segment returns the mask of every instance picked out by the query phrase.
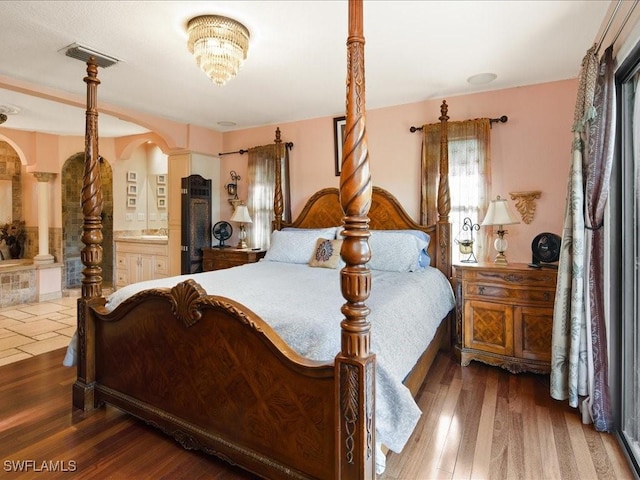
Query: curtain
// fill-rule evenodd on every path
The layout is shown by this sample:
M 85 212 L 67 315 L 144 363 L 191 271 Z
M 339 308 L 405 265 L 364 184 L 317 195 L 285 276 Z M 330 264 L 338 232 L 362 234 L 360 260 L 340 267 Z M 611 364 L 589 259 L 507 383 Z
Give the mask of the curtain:
M 489 193 L 491 189 L 490 132 L 491 126 L 488 118 L 470 120 L 448 123 L 449 184 L 451 195 L 451 209 L 450 220 L 454 237 L 460 232 L 465 217 L 470 218 L 473 224 L 479 224 L 487 210 L 489 202 Z M 436 223 L 438 219 L 436 206 L 440 150 L 440 123 L 423 125 L 421 209 L 421 224 L 428 225 Z M 482 261 L 488 259 L 491 232 L 474 231 L 474 250 L 477 258 Z M 454 261 L 458 259 L 459 252 L 454 247 L 453 252 Z
M 289 156 L 288 149 L 281 143 L 260 146 L 249 149 L 248 154 L 248 195 L 247 206 L 253 223 L 247 228 L 247 236 L 250 247 L 255 248 L 268 249 L 274 216 L 274 199 L 276 172 L 279 158 L 280 162 L 284 209 L 283 214 L 283 220 L 288 223 L 291 219 L 290 208 L 289 167 Z
M 560 400 L 568 399 L 571 407 L 580 407 L 584 423 L 592 422 L 597 431 L 610 431 L 613 426 L 608 380 L 608 360 L 606 328 L 604 314 L 604 212 L 608 196 L 615 137 L 615 98 L 612 47 L 606 49 L 602 62 L 598 61 L 595 46 L 587 52 L 583 61 L 575 112 L 573 131 L 572 161 L 568 185 L 554 313 L 552 343 L 551 397 Z

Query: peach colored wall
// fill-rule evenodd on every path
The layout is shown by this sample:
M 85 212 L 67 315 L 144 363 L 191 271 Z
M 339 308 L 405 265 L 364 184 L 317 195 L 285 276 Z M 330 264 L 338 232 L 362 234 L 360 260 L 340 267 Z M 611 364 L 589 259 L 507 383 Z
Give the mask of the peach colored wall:
M 530 226 L 523 223 L 509 228 L 509 261 L 530 262 L 530 244 L 535 234 L 545 231 L 561 233 L 571 142 L 571 127 L 577 87 L 577 79 L 563 81 L 448 98 L 450 120 L 508 115 L 508 123 L 495 125 L 492 131 L 492 196 L 499 195 L 506 197 L 513 191 L 542 190 L 535 217 Z M 405 105 L 369 110 L 367 114 L 367 129 L 373 182 L 395 194 L 415 220 L 419 217 L 421 137 L 419 133 L 409 133 L 409 127 L 439 121 L 441 98 Z M 334 163 L 333 116 L 279 124 L 283 141 L 295 143 L 291 155 L 292 211 L 294 215 L 300 212 L 307 198 L 320 188 L 338 185 Z M 57 137 L 0 129 L 0 135 L 16 143 L 24 162 L 24 215 L 28 225 L 37 225 L 37 214 L 34 178 L 27 172 L 59 170 L 68 157 L 84 149 L 84 137 Z M 196 152 L 215 155 L 221 151 L 234 151 L 274 141 L 276 124 L 224 133 L 188 126 L 186 143 Z M 246 199 L 246 176 L 247 156 L 235 154 L 221 157 L 222 184 L 227 183 L 229 170 L 235 170 L 243 177 L 239 185 L 239 197 Z M 100 154 L 113 164 L 123 148 L 118 139 L 100 138 Z M 57 176 L 52 186 L 52 210 L 50 216 L 52 226 L 61 227 L 60 180 Z M 221 188 L 221 218 L 228 220 L 232 213 L 224 192 Z
M 495 125 L 492 130 L 492 197 L 499 195 L 506 197 L 515 213 L 514 205 L 507 194 L 516 191 L 541 190 L 533 223 L 510 226 L 508 231 L 509 249 L 507 256 L 511 262 L 530 262 L 531 241 L 536 234 L 545 231 L 561 234 L 572 137 L 571 130 L 577 87 L 577 79 L 447 98 L 451 120 L 508 115 L 508 123 Z M 367 110 L 367 130 L 373 182 L 394 194 L 403 204 L 412 218 L 419 218 L 421 137 L 419 133 L 410 133 L 410 127 L 439 121 L 441 99 L 385 108 Z M 295 143 L 291 154 L 292 214 L 299 213 L 308 197 L 320 188 L 339 185 L 334 173 L 334 145 L 332 116 L 277 125 L 281 130 L 283 141 Z M 224 151 L 232 151 L 273 142 L 275 125 L 224 133 Z M 240 198 L 246 199 L 246 177 L 247 155 L 222 156 L 222 176 L 235 169 L 242 177 L 239 189 Z

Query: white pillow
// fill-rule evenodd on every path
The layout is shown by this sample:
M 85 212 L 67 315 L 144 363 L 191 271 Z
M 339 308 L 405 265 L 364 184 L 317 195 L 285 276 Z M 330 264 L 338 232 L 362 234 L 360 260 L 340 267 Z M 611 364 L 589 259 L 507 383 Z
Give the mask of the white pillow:
M 319 238 L 330 238 L 326 236 L 329 235 L 333 235 L 331 238 L 333 239 L 338 238 L 336 234 L 339 227 L 335 227 L 313 228 L 306 228 L 286 227 L 282 229 L 282 231 L 295 232 L 305 233 L 312 232 L 316 232 Z
M 270 246 L 265 255 L 264 260 L 278 262 L 307 264 L 314 253 L 316 244 L 318 238 L 322 238 L 331 240 L 335 238 L 336 227 L 324 229 L 304 229 L 276 231 L 272 232 L 271 237 Z
M 394 231 L 383 231 L 377 230 L 371 232 L 369 243 L 371 251 L 371 259 L 368 265 L 370 269 L 399 272 L 411 272 L 421 269 L 420 262 L 420 257 L 422 250 L 429 244 L 425 240 L 419 238 L 413 234 Z

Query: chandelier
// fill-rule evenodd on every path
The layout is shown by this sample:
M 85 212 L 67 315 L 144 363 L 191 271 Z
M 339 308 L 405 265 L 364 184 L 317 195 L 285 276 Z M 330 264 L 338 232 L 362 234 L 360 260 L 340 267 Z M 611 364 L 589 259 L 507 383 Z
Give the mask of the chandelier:
M 188 49 L 194 56 L 198 65 L 211 79 L 217 85 L 222 86 L 237 74 L 240 67 L 247 56 L 250 35 L 248 29 L 240 23 L 227 17 L 215 15 L 203 15 L 191 19 L 188 23 Z

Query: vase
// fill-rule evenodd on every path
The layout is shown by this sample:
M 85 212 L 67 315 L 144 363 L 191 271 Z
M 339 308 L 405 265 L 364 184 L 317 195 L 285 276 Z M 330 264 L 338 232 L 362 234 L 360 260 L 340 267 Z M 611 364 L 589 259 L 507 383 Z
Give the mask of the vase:
M 11 256 L 12 259 L 16 259 L 20 258 L 21 250 L 20 244 L 19 244 L 14 238 L 12 242 L 7 242 Z M 11 240 L 11 238 L 8 239 Z

